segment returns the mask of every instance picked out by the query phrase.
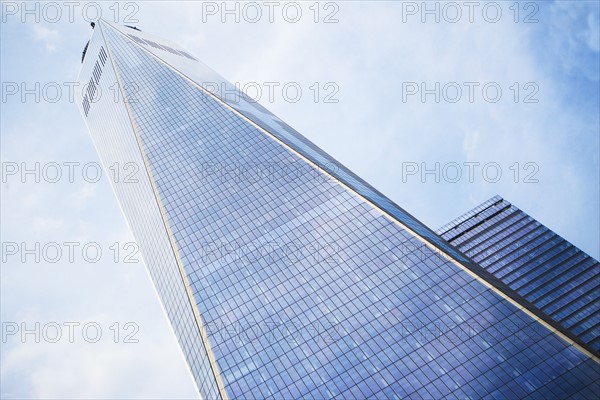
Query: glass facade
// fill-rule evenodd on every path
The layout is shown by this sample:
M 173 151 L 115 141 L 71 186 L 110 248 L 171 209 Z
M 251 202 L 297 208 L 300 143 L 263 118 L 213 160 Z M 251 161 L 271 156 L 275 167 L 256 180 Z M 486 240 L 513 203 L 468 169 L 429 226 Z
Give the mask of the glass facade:
M 120 179 L 110 179 L 113 189 L 138 245 L 142 256 L 165 311 L 169 319 L 192 374 L 204 398 L 217 398 L 219 394 L 217 383 L 201 333 L 200 326 L 194 314 L 194 307 L 186 292 L 186 283 L 178 265 L 175 253 L 152 184 L 151 178 L 144 168 L 144 162 L 131 121 L 121 97 L 115 100 L 115 89 L 122 83 L 115 73 L 112 59 L 108 59 L 108 48 L 100 29 L 97 27 L 88 46 L 79 79 L 81 86 L 86 88 L 85 92 L 76 91 L 81 109 L 102 163 L 106 170 L 106 176 L 114 177 L 115 169 L 119 171 Z
M 496 196 L 438 230 L 439 234 L 486 269 L 539 311 L 553 320 L 585 346 L 597 354 L 600 350 L 600 263 L 501 197 Z
M 256 398 L 490 398 L 594 398 L 600 390 L 598 360 L 562 336 L 472 271 L 480 267 L 273 115 L 240 93 L 231 98 L 231 88 L 216 84 L 225 81 L 174 43 L 99 21 L 95 34 L 101 33 L 125 97 L 136 99 L 120 105 L 132 122 L 122 134 L 132 135 L 146 171 L 188 294 L 206 346 L 197 346 L 204 375 L 195 378 L 203 397 Z M 87 118 L 109 119 L 92 105 Z M 144 220 L 135 220 L 124 210 L 131 224 L 144 224 Z M 199 340 L 177 334 L 181 342 Z M 107 150 L 97 143 L 100 154 Z M 210 84 L 221 88 L 209 91 Z

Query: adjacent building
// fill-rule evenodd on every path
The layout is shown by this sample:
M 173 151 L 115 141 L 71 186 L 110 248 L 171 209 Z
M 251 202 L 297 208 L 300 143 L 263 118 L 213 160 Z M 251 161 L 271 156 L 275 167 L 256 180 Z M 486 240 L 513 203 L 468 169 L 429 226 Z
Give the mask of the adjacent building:
M 504 283 L 526 303 L 555 322 L 564 331 L 597 355 L 600 350 L 600 263 L 509 202 L 499 196 L 495 196 L 436 231 L 450 243 Z
M 128 174 L 111 182 L 202 398 L 483 398 L 594 398 L 600 391 L 598 358 L 510 295 L 506 287 L 489 282 L 489 273 L 263 107 L 254 102 L 180 46 L 129 27 L 118 26 L 98 20 L 85 53 L 79 81 L 87 87 L 78 102 L 102 162 L 106 169 L 127 168 Z

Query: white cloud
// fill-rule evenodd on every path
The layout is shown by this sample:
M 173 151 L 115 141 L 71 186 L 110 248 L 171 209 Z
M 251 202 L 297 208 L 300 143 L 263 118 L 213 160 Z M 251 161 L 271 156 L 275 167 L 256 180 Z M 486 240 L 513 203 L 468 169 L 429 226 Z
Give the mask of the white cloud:
M 64 225 L 64 220 L 58 218 L 46 217 L 34 217 L 33 221 L 32 226 L 33 231 L 37 234 L 42 233 L 53 233 L 61 229 L 63 229 Z
M 592 51 L 599 52 L 600 50 L 600 21 L 598 13 L 589 13 L 587 17 L 587 29 L 584 34 L 585 35 L 587 44 Z
M 59 39 L 59 31 L 56 29 L 51 29 L 39 24 L 35 24 L 37 25 L 33 25 L 33 34 L 35 40 L 40 41 L 44 44 L 46 49 L 50 52 L 54 52 L 56 50 L 56 46 Z

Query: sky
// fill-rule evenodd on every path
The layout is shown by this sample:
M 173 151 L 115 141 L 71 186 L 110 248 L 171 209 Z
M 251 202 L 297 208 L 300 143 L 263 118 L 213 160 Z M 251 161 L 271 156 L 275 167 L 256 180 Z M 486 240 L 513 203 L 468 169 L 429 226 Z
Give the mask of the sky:
M 600 252 L 599 83 L 600 22 L 598 2 L 480 2 L 471 10 L 462 3 L 429 2 L 425 11 L 421 2 L 275 2 L 272 10 L 262 1 L 245 3 L 155 1 L 139 2 L 2 2 L 1 44 L 1 223 L 2 261 L 0 287 L 2 330 L 0 362 L 0 398 L 194 398 L 196 393 L 192 380 L 139 254 L 131 255 L 134 241 L 111 189 L 107 171 L 99 171 L 100 162 L 79 111 L 69 92 L 80 68 L 81 53 L 92 32 L 88 22 L 100 15 L 111 22 L 130 25 L 178 43 L 233 83 L 238 83 L 248 94 L 434 230 L 498 193 L 598 260 Z

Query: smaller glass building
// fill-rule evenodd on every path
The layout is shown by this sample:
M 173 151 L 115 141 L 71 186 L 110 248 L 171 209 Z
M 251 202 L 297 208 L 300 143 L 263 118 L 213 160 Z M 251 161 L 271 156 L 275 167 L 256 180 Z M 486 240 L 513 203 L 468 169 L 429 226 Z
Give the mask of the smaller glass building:
M 463 252 L 504 283 L 519 296 L 532 306 L 558 324 L 564 331 L 597 355 L 600 348 L 600 263 L 498 195 L 482 204 L 439 229 L 438 233 L 458 249 Z

